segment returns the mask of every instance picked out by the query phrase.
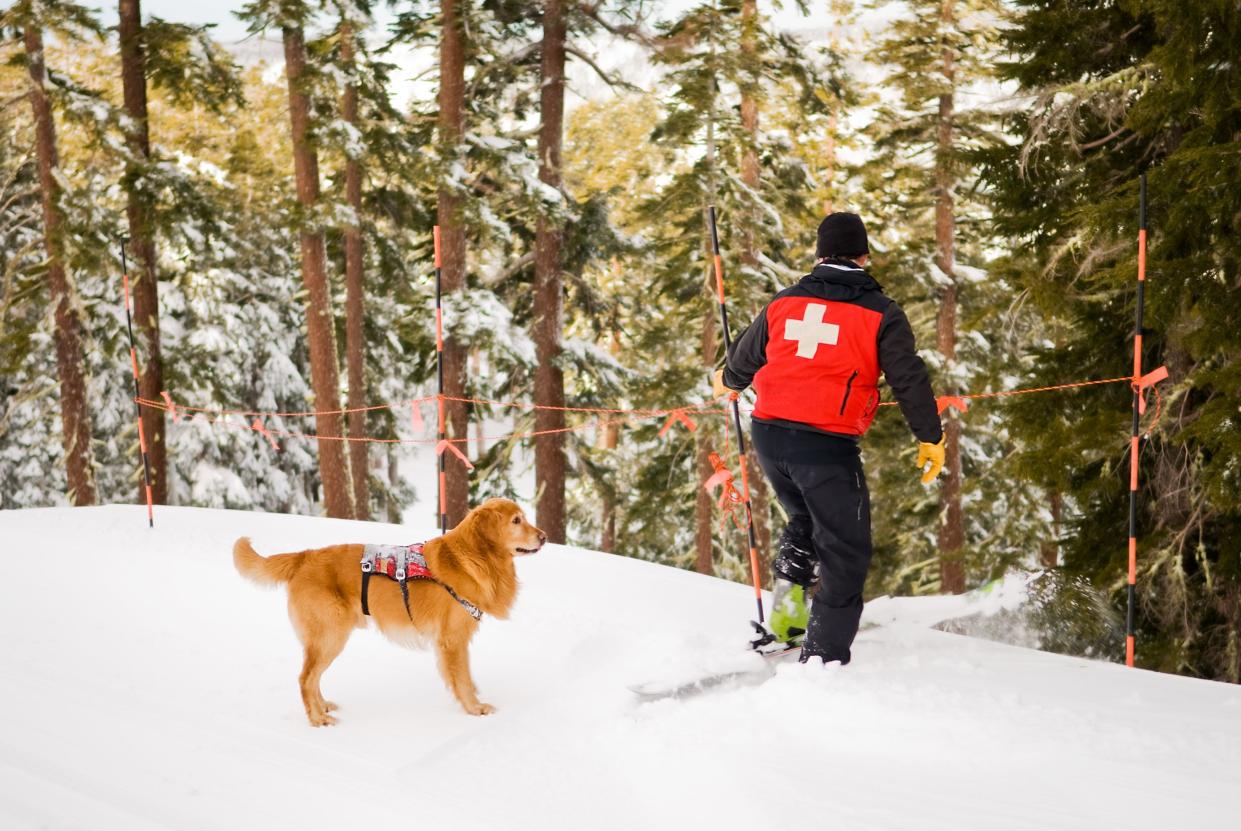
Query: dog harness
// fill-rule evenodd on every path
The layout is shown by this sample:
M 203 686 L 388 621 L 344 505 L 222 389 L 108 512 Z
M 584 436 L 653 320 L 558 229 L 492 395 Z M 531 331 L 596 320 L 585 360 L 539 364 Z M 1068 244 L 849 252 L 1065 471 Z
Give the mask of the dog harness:
M 428 580 L 439 585 L 477 621 L 481 619 L 482 613 L 479 608 L 457 594 L 450 586 L 434 577 L 429 568 L 423 553 L 424 543 L 417 543 L 410 545 L 391 545 L 365 544 L 360 564 L 362 574 L 361 603 L 363 614 L 369 616 L 368 593 L 369 578 L 375 573 L 381 574 L 399 583 L 407 614 L 411 617 L 407 584 L 408 580 Z

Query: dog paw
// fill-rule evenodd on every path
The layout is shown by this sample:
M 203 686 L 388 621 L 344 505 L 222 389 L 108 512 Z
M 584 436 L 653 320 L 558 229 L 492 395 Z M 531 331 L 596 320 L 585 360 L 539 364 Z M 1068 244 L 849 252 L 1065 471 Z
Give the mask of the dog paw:
M 496 708 L 489 704 L 481 703 L 476 704 L 465 708 L 468 714 L 480 716 L 492 714 L 496 712 Z
M 325 713 L 317 716 L 313 715 L 309 716 L 310 724 L 315 727 L 330 726 L 334 725 L 338 723 L 338 719 Z

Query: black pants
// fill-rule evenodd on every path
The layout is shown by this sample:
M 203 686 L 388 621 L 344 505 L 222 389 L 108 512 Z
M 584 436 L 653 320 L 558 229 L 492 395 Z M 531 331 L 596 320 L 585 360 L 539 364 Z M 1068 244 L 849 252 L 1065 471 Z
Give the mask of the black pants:
M 804 652 L 831 661 L 848 662 L 862 611 L 862 594 L 872 554 L 869 496 L 860 458 L 853 443 L 822 435 L 821 448 L 805 448 L 806 435 L 785 436 L 802 432 L 755 422 L 753 430 L 755 449 L 768 480 L 790 518 L 788 532 L 795 537 L 809 538 L 820 561 L 820 584 L 812 602 Z

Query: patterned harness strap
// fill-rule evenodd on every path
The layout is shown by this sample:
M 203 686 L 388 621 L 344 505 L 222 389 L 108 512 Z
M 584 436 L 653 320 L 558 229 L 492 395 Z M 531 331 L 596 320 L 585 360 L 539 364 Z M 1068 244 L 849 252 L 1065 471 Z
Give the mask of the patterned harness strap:
M 368 592 L 370 576 L 376 572 L 398 582 L 407 613 L 411 620 L 407 580 L 428 580 L 440 586 L 476 620 L 480 620 L 483 614 L 479 608 L 460 596 L 448 585 L 433 576 L 423 555 L 424 543 L 418 543 L 411 545 L 390 545 L 366 544 L 360 562 L 362 575 L 361 602 L 363 614 L 369 616 Z

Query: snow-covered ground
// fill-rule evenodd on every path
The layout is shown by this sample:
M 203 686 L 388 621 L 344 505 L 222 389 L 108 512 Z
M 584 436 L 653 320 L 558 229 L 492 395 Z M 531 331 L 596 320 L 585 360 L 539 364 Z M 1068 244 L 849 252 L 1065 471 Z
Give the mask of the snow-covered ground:
M 881 625 L 861 633 L 851 666 L 835 671 L 786 663 L 763 685 L 728 688 L 695 698 L 638 705 L 625 687 L 690 661 L 723 654 L 743 638 L 753 595 L 746 587 L 625 558 L 554 546 L 518 563 L 523 592 L 510 621 L 484 620 L 472 657 L 482 697 L 500 710 L 486 719 L 466 716 L 442 687 L 430 654 L 405 651 L 370 632 L 359 632 L 324 678 L 324 692 L 341 705 L 339 726 L 317 730 L 307 726 L 296 688 L 300 652 L 285 615 L 283 596 L 243 582 L 231 565 L 231 542 L 246 533 L 264 554 L 344 541 L 405 542 L 423 539 L 433 529 L 239 512 L 160 508 L 155 530 L 147 530 L 142 507 L 0 512 L 0 829 L 248 829 L 372 827 L 466 829 L 1039 829 L 1233 827 L 1241 810 L 1241 689 L 1010 647 L 932 630 L 927 624 L 958 611 L 959 599 L 881 601 L 868 606 L 867 619 Z

